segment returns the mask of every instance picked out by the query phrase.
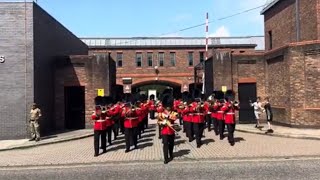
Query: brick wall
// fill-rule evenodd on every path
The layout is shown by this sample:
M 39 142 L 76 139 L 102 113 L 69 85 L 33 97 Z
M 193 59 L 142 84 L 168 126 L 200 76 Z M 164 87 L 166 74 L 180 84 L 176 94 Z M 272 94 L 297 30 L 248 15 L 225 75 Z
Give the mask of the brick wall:
M 23 3 L 1 2 L 0 7 L 0 55 L 4 55 L 6 59 L 5 63 L 0 63 L 0 84 L 1 88 L 0 95 L 0 105 L 1 109 L 0 114 L 0 139 L 14 139 L 25 138 L 28 136 L 27 129 L 27 123 L 29 112 L 29 108 L 33 100 L 33 30 L 33 19 L 32 12 L 33 10 L 32 3 Z
M 104 89 L 105 93 L 105 96 L 112 96 L 115 86 L 112 86 L 112 83 L 115 82 L 115 77 L 107 74 L 115 72 L 115 64 L 106 56 L 71 56 L 67 58 L 63 58 L 56 62 L 55 81 L 55 115 L 56 129 L 64 130 L 65 118 L 64 87 L 71 86 L 85 86 L 85 112 L 86 126 L 87 128 L 91 127 L 90 120 L 91 115 L 94 110 L 95 104 L 94 100 L 97 95 L 97 89 Z
M 152 82 L 156 81 L 157 76 L 159 81 L 163 81 L 175 84 L 184 85 L 184 84 L 188 85 L 194 82 L 194 66 L 199 63 L 200 56 L 199 52 L 204 50 L 199 48 L 199 49 L 186 48 L 182 49 L 175 48 L 169 49 L 162 48 L 160 49 L 121 49 L 103 50 L 91 49 L 89 54 L 106 54 L 110 53 L 110 58 L 116 61 L 117 52 L 121 52 L 123 55 L 123 67 L 117 67 L 117 73 L 116 75 L 117 79 L 116 83 L 119 85 L 122 85 L 122 78 L 132 77 L 133 81 L 133 85 L 141 85 L 145 83 Z M 136 67 L 136 52 L 142 53 L 142 67 Z M 160 67 L 158 63 L 158 53 L 161 52 L 165 53 L 164 59 L 164 66 Z M 149 67 L 147 63 L 147 53 L 152 51 L 153 55 L 153 66 Z M 175 52 L 176 62 L 176 66 L 170 66 L 170 52 Z M 188 66 L 188 52 L 193 52 L 194 55 L 193 58 L 194 59 L 193 66 Z M 159 73 L 156 75 L 154 67 L 157 64 Z
M 55 125 L 54 116 L 54 62 L 59 56 L 78 55 L 84 55 L 88 54 L 88 47 L 80 40 L 73 34 L 40 7 L 36 4 L 34 4 L 33 12 L 34 20 L 34 90 L 35 96 L 34 101 L 38 103 L 41 107 L 43 113 L 43 117 L 41 127 L 41 131 L 46 134 L 54 130 Z M 50 32 L 50 35 L 47 33 Z
M 288 43 L 297 41 L 296 40 L 295 21 L 295 15 L 294 17 L 295 9 L 295 0 L 284 0 L 277 2 L 277 5 L 276 5 L 266 12 L 264 13 L 265 31 L 265 44 L 266 50 L 269 50 L 270 44 L 268 31 L 272 31 L 272 40 L 273 48 L 281 47 L 282 46 Z M 282 18 L 285 17 L 287 18 Z
M 301 33 L 300 41 L 315 40 L 319 39 L 318 36 L 319 31 L 317 21 L 318 23 L 317 10 L 317 4 L 320 2 L 317 0 L 300 0 L 300 5 L 299 9 L 300 15 L 300 35 Z
M 270 44 L 268 31 L 272 31 L 273 48 L 277 48 L 286 45 L 287 43 L 296 42 L 297 38 L 296 15 L 296 9 L 295 0 L 287 0 L 283 1 L 280 1 L 270 9 L 264 13 L 265 17 L 265 41 L 266 49 L 269 50 L 269 44 Z M 299 14 L 300 24 L 299 28 L 300 34 L 300 41 L 304 41 L 315 40 L 319 39 L 320 27 L 320 0 L 299 0 Z
M 295 44 L 270 52 L 266 53 L 265 59 L 266 57 L 267 74 L 266 78 L 267 82 L 267 91 L 271 99 L 271 101 L 274 107 L 275 121 L 284 124 L 301 127 L 320 127 L 320 122 L 318 117 L 316 114 L 320 112 L 320 100 L 319 96 L 320 92 L 319 88 L 320 84 L 319 75 L 320 77 L 320 65 L 319 61 L 320 55 L 320 44 L 316 43 L 312 44 L 308 43 L 305 44 L 301 43 L 299 44 Z

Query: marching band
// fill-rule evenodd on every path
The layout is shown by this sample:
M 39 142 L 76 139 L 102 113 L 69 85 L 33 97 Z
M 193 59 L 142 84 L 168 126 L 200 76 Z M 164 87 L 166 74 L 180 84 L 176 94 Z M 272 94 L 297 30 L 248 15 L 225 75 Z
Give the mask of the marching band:
M 131 152 L 131 146 L 134 146 L 134 149 L 138 149 L 138 137 L 140 140 L 142 134 L 148 127 L 148 114 L 150 113 L 151 120 L 157 118 L 157 122 L 159 135 L 159 139 L 162 139 L 164 158 L 164 163 L 166 164 L 174 158 L 173 153 L 175 134 L 177 133 L 179 124 L 189 141 L 190 142 L 196 140 L 197 148 L 200 148 L 202 144 L 202 137 L 204 137 L 204 130 L 206 127 L 211 131 L 211 125 L 213 126 L 214 134 L 220 136 L 220 140 L 224 140 L 224 135 L 225 127 L 227 127 L 228 135 L 228 141 L 232 147 L 234 146 L 235 117 L 235 112 L 240 109 L 238 101 L 231 101 L 227 98 L 222 100 L 210 96 L 205 102 L 200 98 L 192 99 L 190 98 L 185 102 L 180 99 L 173 100 L 173 97 L 168 96 L 164 96 L 163 100 L 156 103 L 154 99 L 138 101 L 134 104 L 130 103 L 118 102 L 115 104 L 108 104 L 106 107 L 102 106 L 97 106 L 91 117 L 94 129 L 94 155 L 95 157 L 99 155 L 99 143 L 101 138 L 101 148 L 104 154 L 107 152 L 106 136 L 108 139 L 108 144 L 112 146 L 111 134 L 112 136 L 112 129 L 114 133 L 114 140 L 116 140 L 120 130 L 125 137 L 125 153 Z M 154 116 L 156 112 L 158 116 Z

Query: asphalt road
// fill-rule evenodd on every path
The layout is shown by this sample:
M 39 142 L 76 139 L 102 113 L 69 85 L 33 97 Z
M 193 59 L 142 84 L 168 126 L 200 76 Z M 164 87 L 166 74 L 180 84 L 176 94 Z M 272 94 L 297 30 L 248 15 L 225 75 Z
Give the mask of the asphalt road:
M 133 180 L 142 179 L 148 179 L 152 180 L 157 179 L 181 179 L 185 180 L 190 179 L 217 179 L 221 180 L 226 179 L 269 179 L 276 180 L 295 179 L 303 180 L 320 179 L 320 173 L 319 169 L 320 165 L 320 158 L 301 158 L 297 159 L 278 159 L 242 160 L 208 161 L 176 161 L 165 165 L 160 161 L 152 162 L 126 163 L 110 164 L 84 164 L 64 166 L 51 166 L 29 167 L 20 167 L 0 168 L 0 179 L 3 180 L 28 179 L 32 180 L 39 179 L 43 180 L 56 179 L 66 180 L 85 179 L 129 179 Z

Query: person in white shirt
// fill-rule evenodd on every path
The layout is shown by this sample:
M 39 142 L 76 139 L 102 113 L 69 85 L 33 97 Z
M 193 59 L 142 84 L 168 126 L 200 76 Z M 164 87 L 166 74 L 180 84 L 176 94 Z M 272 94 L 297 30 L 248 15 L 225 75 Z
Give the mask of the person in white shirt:
M 254 107 L 254 113 L 256 121 L 256 126 L 254 127 L 259 128 L 260 126 L 260 121 L 259 123 L 260 117 L 260 116 L 263 110 L 262 106 L 262 102 L 261 104 L 260 99 L 262 98 L 258 97 L 257 98 L 256 102 L 252 103 L 250 101 L 251 106 Z

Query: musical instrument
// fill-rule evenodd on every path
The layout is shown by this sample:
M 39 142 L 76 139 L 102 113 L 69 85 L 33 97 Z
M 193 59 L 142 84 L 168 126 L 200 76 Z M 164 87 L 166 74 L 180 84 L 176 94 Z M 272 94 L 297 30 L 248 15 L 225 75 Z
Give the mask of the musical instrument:
M 158 120 L 157 122 L 159 125 L 168 127 L 175 132 L 175 134 L 179 133 L 174 129 L 172 124 L 171 121 L 170 117 L 169 115 L 165 115 L 163 118 L 163 115 L 160 115 Z M 171 114 L 170 112 L 169 114 Z

